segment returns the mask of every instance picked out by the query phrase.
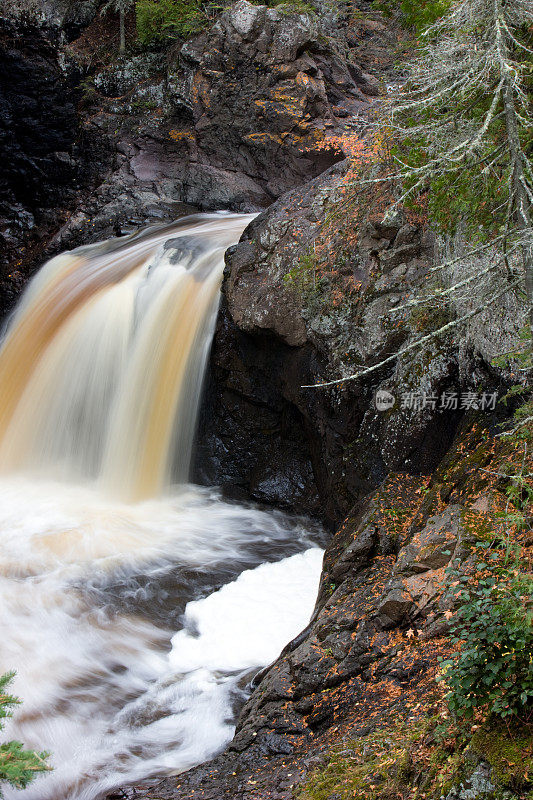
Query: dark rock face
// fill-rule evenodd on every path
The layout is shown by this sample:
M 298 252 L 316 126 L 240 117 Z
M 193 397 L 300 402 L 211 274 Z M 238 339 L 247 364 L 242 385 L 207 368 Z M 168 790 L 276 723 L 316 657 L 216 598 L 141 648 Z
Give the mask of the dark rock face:
M 253 179 L 263 190 L 266 202 L 323 171 L 332 162 L 332 153 L 323 153 L 325 127 L 335 125 L 334 105 L 342 104 L 347 112 L 361 109 L 375 89 L 359 68 L 342 60 L 329 45 L 319 44 L 317 25 L 308 16 L 293 14 L 288 16 L 265 6 L 256 6 L 241 0 L 218 19 L 208 32 L 186 43 L 181 49 L 179 69 L 170 71 L 168 77 L 168 97 L 175 110 L 182 109 L 182 118 L 185 123 L 192 117 L 199 159 L 219 169 L 229 169 Z
M 342 519 L 353 503 L 377 486 L 391 469 L 426 474 L 434 468 L 451 442 L 461 412 L 443 414 L 431 408 L 398 408 L 400 392 L 413 388 L 434 395 L 459 387 L 459 365 L 455 347 L 443 347 L 423 364 L 410 359 L 339 389 L 305 388 L 346 368 L 339 356 L 345 336 L 356 345 L 359 364 L 372 364 L 396 351 L 419 333 L 408 326 L 388 329 L 381 320 L 391 301 L 398 302 L 407 284 L 414 286 L 424 278 L 434 248 L 425 232 L 400 220 L 366 223 L 350 265 L 361 281 L 361 294 L 349 315 L 339 321 L 329 310 L 312 312 L 286 277 L 309 249 L 346 170 L 341 163 L 307 185 L 284 196 L 247 228 L 240 243 L 228 251 L 223 303 L 211 358 L 211 377 L 199 433 L 197 479 L 210 483 L 237 486 L 242 495 L 318 515 L 332 526 Z M 394 390 L 398 398 L 394 414 L 377 411 L 373 395 L 379 387 Z M 268 479 L 274 473 L 280 477 L 276 483 Z
M 319 501 L 306 428 L 307 422 L 297 407 L 287 402 L 279 389 L 278 382 L 271 382 L 274 374 L 288 389 L 299 376 L 307 373 L 306 360 L 313 355 L 309 349 L 300 351 L 274 345 L 268 336 L 253 338 L 240 331 L 230 317 L 224 300 L 214 341 L 213 370 L 208 378 L 197 448 L 196 480 L 209 485 L 213 480 L 224 488 L 229 495 L 243 499 L 252 497 L 259 502 L 274 503 L 306 513 L 318 513 Z
M 304 14 L 287 14 L 240 0 L 221 15 L 208 31 L 185 42 L 177 54 L 146 53 L 120 62 L 94 75 L 92 103 L 99 108 L 92 114 L 90 124 L 114 140 L 117 151 L 113 171 L 77 211 L 54 244 L 55 249 L 68 247 L 149 222 L 173 218 L 191 205 L 202 210 L 261 210 L 284 192 L 321 173 L 340 157 L 327 143 L 329 135 L 339 133 L 346 127 L 345 117 L 364 108 L 377 90 L 375 80 L 338 54 L 320 35 L 319 24 Z
M 326 553 L 319 598 L 313 619 L 302 640 L 290 644 L 243 709 L 232 749 L 238 752 L 260 745 L 263 732 L 273 732 L 283 736 L 285 744 L 297 745 L 300 734 L 315 735 L 330 727 L 339 716 L 323 692 L 347 684 L 355 679 L 364 695 L 364 684 L 372 679 L 378 683 L 385 675 L 407 689 L 415 676 L 427 668 L 428 654 L 421 654 L 419 663 L 402 672 L 386 654 L 394 637 L 391 631 L 409 628 L 428 642 L 446 630 L 440 591 L 444 568 L 453 556 L 464 556 L 466 534 L 462 527 L 460 506 L 453 505 L 433 516 L 416 516 L 403 541 L 394 536 L 394 523 L 383 509 L 393 487 L 403 493 L 402 512 L 417 506 L 412 502 L 426 482 L 413 476 L 397 475 L 390 478 L 381 488 L 352 511 Z M 280 714 L 279 704 L 285 699 L 289 700 L 287 710 Z
M 106 30 L 97 0 L 87 2 L 16 0 L 3 38 L 7 63 L 1 113 L 10 131 L 2 134 L 6 161 L 11 164 L 2 193 L 8 250 L 5 263 L 11 267 L 22 246 L 40 246 L 36 262 L 67 249 L 133 230 L 140 226 L 168 221 L 198 209 L 260 210 L 284 192 L 319 174 L 338 159 L 337 151 L 327 145 L 329 137 L 345 130 L 352 114 L 365 108 L 370 98 L 378 92 L 376 80 L 340 54 L 340 49 L 322 35 L 319 22 L 303 14 L 287 14 L 241 0 L 224 12 L 208 31 L 185 42 L 178 51 L 148 52 L 117 60 L 95 73 L 86 53 Z M 88 193 L 88 182 L 97 188 Z
M 77 193 L 90 176 L 91 142 L 82 138 L 77 113 L 76 72 L 63 72 L 57 50 L 38 27 L 30 23 L 0 20 L 0 47 L 2 63 L 0 78 L 0 149 L 2 156 L 2 171 L 0 181 L 0 227 L 2 283 L 0 287 L 2 297 L 0 313 L 12 303 L 23 281 L 23 274 L 16 269 L 31 248 L 50 232 L 73 203 Z M 15 274 L 5 275 L 17 259 Z

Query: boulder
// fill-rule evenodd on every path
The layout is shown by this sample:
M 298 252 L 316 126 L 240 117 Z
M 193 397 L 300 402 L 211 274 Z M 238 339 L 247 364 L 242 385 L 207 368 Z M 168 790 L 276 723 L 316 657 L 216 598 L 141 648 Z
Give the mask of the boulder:
M 396 217 L 382 217 L 363 223 L 358 244 L 348 255 L 342 269 L 361 285 L 357 299 L 336 310 L 320 292 L 320 277 L 313 277 L 313 245 L 319 238 L 323 221 L 335 207 L 347 177 L 348 163 L 340 162 L 304 186 L 286 194 L 249 224 L 239 244 L 227 251 L 223 301 L 211 359 L 209 382 L 200 424 L 196 470 L 197 480 L 239 490 L 258 500 L 267 499 L 258 490 L 260 475 L 275 472 L 284 476 L 267 498 L 294 510 L 316 513 L 329 524 L 337 524 L 357 500 L 375 488 L 390 470 L 431 471 L 449 446 L 462 412 L 440 413 L 435 407 L 405 407 L 401 401 L 402 394 L 415 389 L 430 396 L 457 388 L 458 370 L 454 346 L 442 345 L 433 357 L 422 352 L 364 380 L 345 384 L 342 389 L 308 388 L 323 380 L 351 373 L 353 361 L 363 366 L 375 363 L 420 335 L 404 313 L 402 326 L 384 325 L 383 320 L 391 306 L 424 281 L 433 254 L 424 231 Z M 396 402 L 391 413 L 377 410 L 373 396 L 380 387 L 392 392 Z M 401 252 L 407 263 L 390 270 L 379 265 L 383 254 Z M 396 237 L 400 232 L 411 241 L 396 247 Z M 299 466 L 291 472 L 289 467 L 296 453 Z M 337 243 L 333 235 L 330 251 L 335 252 Z M 262 417 L 270 424 L 257 423 Z
M 22 18 L 28 19 L 51 32 L 56 32 L 60 35 L 65 35 L 70 39 L 93 20 L 99 8 L 102 4 L 102 0 L 0 0 L 0 16 L 9 17 L 13 19 Z
M 353 112 L 365 107 L 365 89 L 373 93 L 370 83 L 355 66 L 344 61 L 330 45 L 321 40 L 318 23 L 306 14 L 286 13 L 240 0 L 222 14 L 208 31 L 186 42 L 181 49 L 179 61 L 169 70 L 167 100 L 170 106 L 191 117 L 197 145 L 204 161 L 223 169 L 229 165 L 237 172 L 248 175 L 262 184 L 270 200 L 326 168 L 334 158 L 333 152 L 327 153 L 325 130 L 328 123 L 337 126 L 331 103 Z

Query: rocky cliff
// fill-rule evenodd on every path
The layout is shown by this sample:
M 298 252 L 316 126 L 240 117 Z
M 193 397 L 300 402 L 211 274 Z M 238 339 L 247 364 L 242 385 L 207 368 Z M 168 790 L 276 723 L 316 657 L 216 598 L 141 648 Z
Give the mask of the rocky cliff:
M 399 214 L 389 219 L 386 209 L 371 208 L 358 225 L 345 212 L 343 189 L 349 167 L 344 161 L 309 183 L 283 196 L 247 228 L 240 243 L 228 252 L 224 298 L 212 355 L 210 380 L 199 439 L 197 473 L 204 481 L 217 483 L 261 501 L 277 503 L 296 510 L 315 513 L 335 526 L 358 500 L 377 486 L 391 470 L 428 475 L 447 451 L 466 408 L 457 403 L 444 410 L 438 403 L 415 403 L 415 397 L 459 396 L 465 392 L 501 391 L 509 376 L 491 365 L 495 355 L 508 349 L 517 333 L 518 306 L 511 297 L 498 312 L 498 330 L 487 313 L 472 327 L 433 343 L 429 351 L 416 351 L 357 381 L 331 387 L 311 388 L 316 383 L 345 376 L 380 362 L 443 323 L 442 313 L 431 309 L 415 314 L 409 307 L 391 316 L 390 311 L 405 306 L 416 291 L 430 279 L 436 240 L 424 227 Z M 376 409 L 375 396 L 381 389 L 393 394 L 396 407 L 385 411 Z M 349 234 L 341 221 L 332 230 L 324 230 L 324 219 L 345 216 Z M 471 296 L 471 304 L 481 301 L 484 289 L 480 284 Z M 319 257 L 325 249 L 333 255 L 324 266 Z
M 259 210 L 288 190 L 317 175 L 340 157 L 327 140 L 345 129 L 352 113 L 365 107 L 378 92 L 378 80 L 355 63 L 334 37 L 324 35 L 316 16 L 252 5 L 243 0 L 221 15 L 206 32 L 167 49 L 160 47 L 119 59 L 113 49 L 112 22 L 99 11 L 99 3 L 39 5 L 23 0 L 12 8 L 5 8 L 3 45 L 6 67 L 3 88 L 3 117 L 9 128 L 3 135 L 5 155 L 11 165 L 5 176 L 3 226 L 7 243 L 4 276 L 14 265 L 21 247 L 40 245 L 35 261 L 63 249 L 125 232 L 142 224 L 159 223 L 195 209 Z
M 291 642 L 271 668 L 254 678 L 253 692 L 242 710 L 234 742 L 222 756 L 187 773 L 140 789 L 124 790 L 120 797 L 280 800 L 311 790 L 309 781 L 327 779 L 329 769 L 343 775 L 338 753 L 349 753 L 350 764 L 370 764 L 357 797 L 411 796 L 411 788 L 433 779 L 425 760 L 455 758 L 461 771 L 450 773 L 440 792 L 451 800 L 492 796 L 497 789 L 521 797 L 522 784 L 498 777 L 501 765 L 481 738 L 474 748 L 437 747 L 434 717 L 443 712 L 442 693 L 435 687 L 438 659 L 449 653 L 448 620 L 451 607 L 442 582 L 452 559 L 469 571 L 473 514 L 480 527 L 493 525 L 499 489 L 488 479 L 500 466 L 496 436 L 510 409 L 491 406 L 483 411 L 474 398 L 504 394 L 513 380 L 505 367 L 494 367 L 494 358 L 516 340 L 520 303 L 512 295 L 465 327 L 352 382 L 354 372 L 380 363 L 442 324 L 442 309 L 430 306 L 415 313 L 406 303 L 426 285 L 439 244 L 421 219 L 390 212 L 383 198 L 359 191 L 339 146 L 338 138 L 362 130 L 355 114 L 364 114 L 379 94 L 380 81 L 391 79 L 396 32 L 363 2 L 349 20 L 329 11 L 312 16 L 238 1 L 201 34 L 167 47 L 131 52 L 124 59 L 112 54 L 98 3 L 20 1 L 6 10 L 0 28 L 6 73 L 0 84 L 1 135 L 6 167 L 0 196 L 0 216 L 6 254 L 2 266 L 3 309 L 9 305 L 32 269 L 45 254 L 119 234 L 140 225 L 161 223 L 196 209 L 240 209 L 260 212 L 227 257 L 222 300 L 198 436 L 195 479 L 220 486 L 231 495 L 319 517 L 333 532 L 311 625 Z M 486 286 L 476 285 L 470 296 L 446 307 L 450 319 L 482 300 Z M 404 795 L 379 794 L 391 772 Z M 360 214 L 345 199 L 350 187 L 350 200 L 365 197 Z M 375 748 L 394 754 L 384 768 Z M 339 797 L 335 782 L 318 797 Z M 375 397 L 379 391 L 393 403 L 379 408 Z M 315 386 L 326 381 L 345 378 L 332 387 Z
M 10 305 L 23 284 L 28 263 L 32 261 L 32 250 L 37 249 L 36 258 L 43 259 L 38 247 L 64 219 L 82 188 L 89 186 L 93 173 L 91 157 L 94 153 L 92 140 L 82 129 L 77 111 L 79 71 L 64 65 L 56 42 L 49 38 L 40 26 L 30 19 L 14 19 L 0 18 L 0 50 L 2 54 L 2 71 L 0 79 L 0 144 L 3 162 L 0 190 L 0 239 L 1 243 L 0 270 L 2 295 L 1 311 Z

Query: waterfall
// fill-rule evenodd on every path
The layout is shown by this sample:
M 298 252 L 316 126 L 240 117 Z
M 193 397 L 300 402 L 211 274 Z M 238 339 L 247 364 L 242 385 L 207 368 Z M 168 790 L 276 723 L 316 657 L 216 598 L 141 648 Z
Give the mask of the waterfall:
M 189 217 L 169 226 L 149 229 L 133 236 L 74 250 L 51 260 L 35 275 L 11 320 L 0 351 L 0 672 L 17 670 L 13 692 L 23 701 L 4 733 L 33 749 L 50 751 L 52 771 L 40 776 L 22 791 L 2 786 L 6 800 L 97 800 L 119 786 L 179 772 L 214 756 L 231 740 L 236 715 L 247 694 L 247 681 L 307 624 L 315 601 L 321 567 L 320 529 L 277 512 L 224 502 L 217 491 L 188 484 L 201 387 L 216 318 L 226 248 L 238 240 L 251 215 L 209 214 Z
M 184 484 L 189 476 L 193 439 L 204 371 L 215 322 L 226 247 L 236 242 L 253 215 L 210 214 L 188 217 L 176 224 L 113 242 L 82 248 L 49 261 L 34 280 L 14 318 L 0 352 L 0 472 L 35 471 L 60 479 L 97 480 L 105 492 L 131 502 L 158 495 L 172 480 Z

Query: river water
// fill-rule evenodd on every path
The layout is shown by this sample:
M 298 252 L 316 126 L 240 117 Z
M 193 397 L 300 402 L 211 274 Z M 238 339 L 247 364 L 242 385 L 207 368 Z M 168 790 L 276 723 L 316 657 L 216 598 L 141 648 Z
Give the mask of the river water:
M 6 728 L 6 737 L 21 739 L 27 747 L 50 750 L 52 770 L 21 792 L 5 789 L 5 796 L 41 800 L 94 800 L 116 786 L 184 770 L 215 755 L 229 741 L 251 677 L 307 624 L 314 605 L 322 561 L 321 532 L 307 522 L 274 512 L 227 503 L 215 490 L 188 484 L 201 389 L 218 307 L 225 249 L 239 238 L 251 215 L 205 214 L 130 237 L 80 249 L 51 260 L 32 280 L 11 320 L 0 351 L 0 672 L 17 671 L 13 690 L 24 702 Z

